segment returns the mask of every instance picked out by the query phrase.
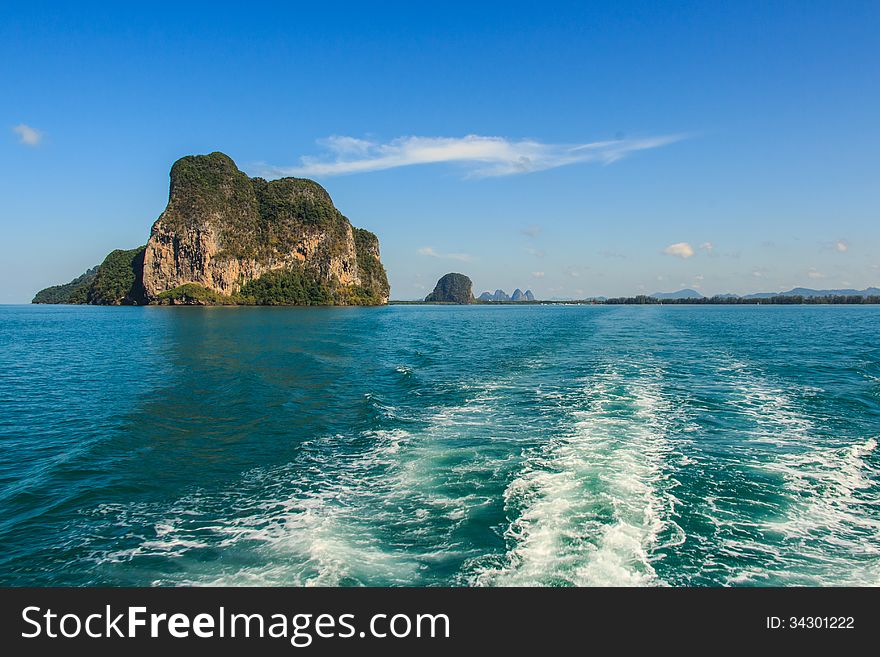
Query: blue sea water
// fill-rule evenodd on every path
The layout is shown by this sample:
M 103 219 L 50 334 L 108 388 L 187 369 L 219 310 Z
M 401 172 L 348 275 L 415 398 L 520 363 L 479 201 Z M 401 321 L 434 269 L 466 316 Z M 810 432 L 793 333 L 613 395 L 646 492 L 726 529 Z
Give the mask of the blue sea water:
M 224 308 L 0 306 L 0 584 L 11 585 L 691 585 L 879 585 L 880 574 L 880 308 L 863 306 L 598 306 L 311 308 Z

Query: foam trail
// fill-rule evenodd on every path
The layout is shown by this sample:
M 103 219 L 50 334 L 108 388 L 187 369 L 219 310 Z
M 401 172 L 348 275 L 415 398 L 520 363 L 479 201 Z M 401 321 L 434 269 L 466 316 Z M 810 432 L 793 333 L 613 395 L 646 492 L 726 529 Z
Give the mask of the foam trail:
M 472 483 L 487 479 L 486 472 L 500 467 L 491 441 L 482 438 L 483 431 L 495 435 L 494 425 L 486 416 L 497 413 L 498 399 L 507 385 L 503 380 L 462 387 L 469 393 L 460 405 L 432 409 L 426 418 L 407 423 L 407 428 L 368 430 L 356 438 L 366 448 L 353 454 L 351 436 L 326 436 L 307 443 L 300 458 L 285 466 L 251 472 L 234 489 L 210 496 L 195 493 L 168 508 L 103 509 L 111 516 L 139 515 L 134 524 L 149 524 L 144 518 L 153 518 L 154 535 L 140 539 L 135 547 L 93 555 L 101 564 L 118 563 L 155 556 L 180 559 L 180 571 L 156 579 L 155 584 L 349 585 L 430 583 L 431 567 L 439 562 L 462 560 L 461 547 L 453 538 L 457 526 L 490 501 L 487 494 Z M 221 549 L 232 557 L 221 563 L 191 558 L 205 548 Z M 385 419 L 397 411 L 371 397 L 367 401 Z
M 359 498 L 367 506 L 389 492 L 376 478 L 393 462 L 395 454 L 411 436 L 404 430 L 380 430 L 361 437 L 371 442 L 371 447 L 359 455 L 331 462 L 338 453 L 333 444 L 346 441 L 339 435 L 314 441 L 306 457 L 285 466 L 249 472 L 236 488 L 217 495 L 194 494 L 179 500 L 169 508 L 106 509 L 110 516 L 139 516 L 137 524 L 146 524 L 143 518 L 158 517 L 154 524 L 156 537 L 140 541 L 136 547 L 96 556 L 101 563 L 127 562 L 138 558 L 159 556 L 180 559 L 183 572 L 162 575 L 154 584 L 267 585 L 350 585 L 378 580 L 403 583 L 416 578 L 417 565 L 411 556 L 386 548 L 369 526 L 369 514 L 359 513 L 353 502 Z M 244 558 L 243 562 L 230 558 L 230 566 L 191 559 L 195 548 L 219 549 Z
M 500 563 L 480 566 L 471 583 L 482 585 L 651 585 L 662 584 L 652 565 L 652 552 L 660 546 L 660 535 L 669 530 L 677 543 L 684 537 L 670 518 L 674 499 L 668 491 L 673 484 L 664 473 L 664 460 L 671 448 L 667 436 L 671 406 L 661 391 L 659 369 L 645 377 L 645 368 L 623 374 L 609 366 L 595 375 L 584 392 L 587 409 L 574 411 L 570 431 L 553 437 L 545 446 L 532 452 L 521 473 L 505 491 L 506 507 L 514 518 L 504 534 L 510 547 Z
M 725 371 L 732 374 L 731 383 L 738 394 L 731 405 L 741 414 L 754 423 L 741 449 L 743 459 L 750 467 L 778 478 L 782 485 L 778 490 L 781 500 L 771 508 L 770 518 L 747 521 L 723 521 L 718 523 L 720 551 L 752 563 L 738 568 L 726 580 L 728 584 L 873 585 L 880 585 L 880 471 L 872 457 L 877 445 L 876 437 L 846 438 L 823 435 L 819 428 L 800 408 L 790 389 L 742 362 L 735 361 Z

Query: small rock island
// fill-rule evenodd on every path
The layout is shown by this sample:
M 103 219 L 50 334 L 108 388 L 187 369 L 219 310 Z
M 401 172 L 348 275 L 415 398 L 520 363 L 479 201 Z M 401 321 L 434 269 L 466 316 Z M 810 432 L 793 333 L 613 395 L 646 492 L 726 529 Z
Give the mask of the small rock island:
M 270 181 L 245 175 L 227 155 L 217 152 L 206 155 L 185 156 L 171 168 L 169 202 L 152 227 L 148 243 L 135 249 L 112 251 L 101 264 L 67 283 L 38 291 L 32 303 L 55 303 L 109 305 L 174 304 L 199 305 L 378 305 L 388 303 L 389 285 L 380 257 L 378 237 L 367 230 L 356 228 L 336 209 L 328 193 L 315 181 L 290 177 Z
M 487 291 L 482 293 L 478 298 L 478 301 L 485 302 L 531 302 L 536 300 L 531 290 L 526 290 L 524 293 L 520 288 L 516 288 L 512 295 L 507 295 L 504 290 L 498 289 L 493 293 Z
M 517 303 L 534 302 L 535 298 L 530 289 L 525 292 L 518 288 L 514 291 L 513 295 L 509 296 L 501 289 L 496 290 L 494 294 L 485 292 L 475 299 L 472 290 L 472 280 L 467 276 L 460 273 L 448 273 L 439 279 L 433 291 L 425 298 L 424 303 L 440 303 L 461 304 L 484 303 L 488 304 L 495 303 Z
M 432 303 L 441 303 L 468 304 L 473 303 L 474 299 L 472 291 L 472 280 L 467 276 L 460 273 L 448 273 L 439 279 L 433 291 L 426 297 L 425 302 Z

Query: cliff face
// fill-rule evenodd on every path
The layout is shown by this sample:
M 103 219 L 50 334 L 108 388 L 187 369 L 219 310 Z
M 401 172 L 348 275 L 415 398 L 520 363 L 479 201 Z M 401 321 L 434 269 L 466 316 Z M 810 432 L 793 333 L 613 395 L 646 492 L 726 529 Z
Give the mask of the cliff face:
M 173 298 L 175 289 L 195 284 L 210 292 L 233 298 L 245 287 L 270 272 L 285 271 L 301 272 L 328 290 L 330 303 L 387 303 L 389 292 L 386 274 L 380 261 L 378 239 L 370 232 L 355 228 L 333 205 L 331 198 L 321 186 L 311 180 L 288 178 L 272 181 L 248 177 L 223 153 L 214 153 L 204 156 L 188 156 L 177 161 L 172 167 L 169 203 L 153 226 L 143 259 L 143 290 L 148 303 Z

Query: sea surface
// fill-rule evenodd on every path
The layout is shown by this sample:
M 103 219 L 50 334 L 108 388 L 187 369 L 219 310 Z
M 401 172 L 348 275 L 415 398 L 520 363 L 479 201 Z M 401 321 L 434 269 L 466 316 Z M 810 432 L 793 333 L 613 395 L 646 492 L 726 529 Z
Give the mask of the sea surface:
M 312 308 L 225 308 L 0 306 L 0 585 L 334 585 L 575 586 L 880 585 L 880 307 L 824 306 L 595 306 Z

